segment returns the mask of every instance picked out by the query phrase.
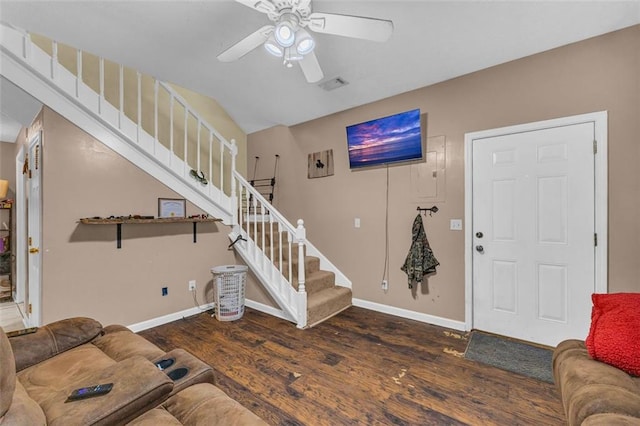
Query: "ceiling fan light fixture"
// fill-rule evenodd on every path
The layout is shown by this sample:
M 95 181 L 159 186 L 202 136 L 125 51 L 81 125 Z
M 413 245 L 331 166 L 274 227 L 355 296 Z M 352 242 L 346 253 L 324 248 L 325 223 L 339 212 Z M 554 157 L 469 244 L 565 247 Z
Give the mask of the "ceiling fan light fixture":
M 273 35 L 273 33 L 267 40 L 264 44 L 265 49 L 271 54 L 277 57 L 283 57 L 284 55 L 284 50 L 276 41 Z
M 315 46 L 315 41 L 307 31 L 301 28 L 297 32 L 295 37 L 296 41 L 296 51 L 301 55 L 306 55 L 314 50 Z
M 295 41 L 295 31 L 294 24 L 288 20 L 284 19 L 275 28 L 274 33 L 275 39 L 280 46 L 285 47 L 289 47 L 293 45 Z

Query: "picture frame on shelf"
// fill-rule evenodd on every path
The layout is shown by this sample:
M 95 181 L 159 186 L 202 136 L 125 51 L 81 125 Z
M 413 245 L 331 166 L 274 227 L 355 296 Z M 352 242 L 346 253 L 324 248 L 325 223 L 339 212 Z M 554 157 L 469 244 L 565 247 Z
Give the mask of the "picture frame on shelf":
M 162 198 L 158 198 L 158 218 L 186 218 L 186 200 L 184 199 Z

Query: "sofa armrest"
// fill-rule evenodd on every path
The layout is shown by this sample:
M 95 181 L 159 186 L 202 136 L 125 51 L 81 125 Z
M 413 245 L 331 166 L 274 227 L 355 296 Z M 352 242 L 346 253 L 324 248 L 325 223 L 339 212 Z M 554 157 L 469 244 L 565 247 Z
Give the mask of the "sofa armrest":
M 151 362 L 140 356 L 136 356 L 114 364 L 104 369 L 91 378 L 91 383 L 85 382 L 75 382 L 63 391 L 55 392 L 43 401 L 39 404 L 45 412 L 49 426 L 76 424 L 106 425 L 123 424 L 156 407 L 167 399 L 173 388 L 173 382 Z M 73 389 L 106 383 L 113 383 L 113 388 L 109 393 L 96 397 L 69 402 L 64 402 Z
M 34 365 L 63 352 L 92 340 L 102 332 L 102 325 L 93 319 L 81 317 L 75 317 L 58 321 L 39 328 L 33 333 L 15 336 L 9 338 L 16 364 L 16 371 L 20 371 L 30 366 Z

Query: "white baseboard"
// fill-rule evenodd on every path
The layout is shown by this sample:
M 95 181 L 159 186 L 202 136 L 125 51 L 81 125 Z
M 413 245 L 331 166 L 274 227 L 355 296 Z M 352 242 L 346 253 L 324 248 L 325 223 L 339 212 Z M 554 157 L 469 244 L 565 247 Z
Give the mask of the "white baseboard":
M 352 299 L 353 306 L 361 307 L 367 309 L 392 315 L 421 322 L 457 330 L 462 331 L 466 331 L 464 321 L 457 321 L 381 304 L 360 299 Z M 181 311 L 154 318 L 126 326 L 134 332 L 138 332 L 191 316 L 213 308 L 215 304 L 206 304 L 198 307 L 194 307 Z M 245 306 L 285 320 L 289 321 L 282 311 L 274 307 L 258 302 L 252 300 L 246 299 Z
M 282 310 L 274 307 L 257 302 L 252 300 L 246 299 L 245 302 L 245 306 L 268 314 L 285 320 L 290 321 L 290 319 L 285 316 Z
M 158 326 L 187 317 L 195 315 L 202 312 L 213 308 L 215 304 L 206 304 L 198 307 L 194 307 L 181 311 L 169 314 L 159 317 L 126 326 L 132 331 L 136 333 L 144 330 Z
M 353 306 L 361 307 L 367 309 L 417 321 L 460 331 L 465 331 L 465 321 L 457 321 L 449 319 L 399 308 L 355 298 L 352 301 Z

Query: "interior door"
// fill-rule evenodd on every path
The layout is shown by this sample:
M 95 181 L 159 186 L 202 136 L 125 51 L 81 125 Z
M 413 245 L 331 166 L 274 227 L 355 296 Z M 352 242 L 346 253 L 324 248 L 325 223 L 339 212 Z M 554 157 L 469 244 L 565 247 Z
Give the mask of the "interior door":
M 41 268 L 42 260 L 40 248 L 41 244 L 41 204 L 42 196 L 41 192 L 42 174 L 42 132 L 37 132 L 35 136 L 29 141 L 28 156 L 27 212 L 27 241 L 28 253 L 27 260 L 28 280 L 27 291 L 25 295 L 25 309 L 28 321 L 30 326 L 39 326 L 41 318 Z
M 594 122 L 584 123 L 473 140 L 473 328 L 552 346 L 565 338 L 586 338 L 590 321 L 591 295 L 595 290 L 595 223 Z

